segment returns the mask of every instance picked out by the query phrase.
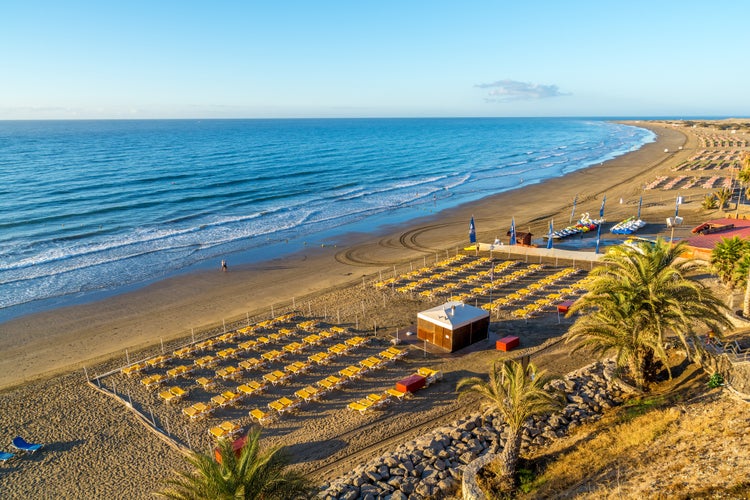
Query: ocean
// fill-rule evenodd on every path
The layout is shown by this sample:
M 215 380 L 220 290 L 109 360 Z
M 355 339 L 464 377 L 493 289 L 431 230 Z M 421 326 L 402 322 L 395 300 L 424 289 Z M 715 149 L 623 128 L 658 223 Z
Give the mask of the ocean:
M 546 119 L 438 118 L 430 119 L 141 120 L 135 121 L 0 121 L 0 322 L 22 314 L 80 301 L 148 283 L 181 271 L 218 264 L 225 257 L 231 265 L 247 259 L 264 259 L 300 250 L 301 245 L 324 244 L 349 231 L 374 229 L 584 168 L 636 149 L 655 139 L 652 131 L 595 119 Z

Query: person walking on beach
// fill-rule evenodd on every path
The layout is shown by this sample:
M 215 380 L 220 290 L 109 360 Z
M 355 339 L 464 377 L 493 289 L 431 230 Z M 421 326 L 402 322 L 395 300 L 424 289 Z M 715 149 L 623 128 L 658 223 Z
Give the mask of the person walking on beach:
M 221 263 L 221 268 L 223 272 L 226 272 L 227 270 L 227 265 L 225 260 L 222 260 Z

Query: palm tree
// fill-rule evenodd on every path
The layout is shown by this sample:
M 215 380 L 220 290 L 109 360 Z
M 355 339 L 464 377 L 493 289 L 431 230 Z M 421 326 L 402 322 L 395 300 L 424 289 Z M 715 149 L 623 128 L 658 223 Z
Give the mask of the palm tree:
M 702 202 L 702 207 L 706 210 L 713 210 L 718 208 L 718 200 L 714 194 L 706 194 Z
M 519 456 L 523 427 L 526 420 L 533 416 L 549 414 L 561 406 L 556 394 L 547 391 L 544 386 L 551 380 L 543 371 L 539 371 L 532 362 L 525 368 L 517 361 L 498 362 L 493 363 L 488 382 L 478 377 L 463 378 L 456 384 L 459 397 L 471 393 L 479 394 L 487 400 L 485 403 L 487 412 L 498 411 L 507 425 L 508 430 L 500 460 L 500 481 L 504 490 L 511 491 L 515 485 L 514 477 Z
M 728 287 L 730 296 L 729 303 L 729 308 L 733 307 L 734 290 L 741 284 L 745 282 L 747 273 L 740 275 L 736 272 L 736 268 L 743 255 L 750 252 L 750 244 L 746 241 L 736 236 L 732 238 L 722 238 L 722 241 L 716 245 L 712 251 L 710 262 L 712 268 L 716 273 L 720 281 Z
M 720 209 L 724 209 L 732 198 L 732 191 L 727 188 L 723 188 L 712 194 L 718 203 Z
M 745 287 L 742 315 L 746 318 L 750 318 L 750 251 L 750 247 L 750 242 L 746 242 L 748 246 L 745 253 L 736 262 L 733 271 L 732 278 L 737 287 Z
M 259 449 L 260 430 L 254 429 L 247 434 L 246 442 L 239 456 L 235 455 L 231 440 L 221 439 L 218 445 L 221 460 L 217 462 L 211 455 L 193 452 L 186 459 L 194 468 L 189 472 L 176 472 L 177 477 L 166 481 L 170 488 L 156 493 L 162 497 L 184 500 L 213 499 L 248 499 L 281 500 L 297 498 L 307 498 L 312 491 L 309 482 L 298 473 L 285 470 L 288 464 L 286 456 L 281 453 L 281 446 L 263 450 Z
M 738 213 L 739 209 L 739 205 L 743 197 L 743 193 L 745 189 L 750 183 L 750 156 L 743 156 L 742 163 L 743 168 L 739 172 L 737 176 L 738 180 L 739 180 L 741 189 L 737 204 L 737 208 L 735 216 L 736 217 Z
M 660 237 L 656 243 L 642 242 L 635 247 L 623 246 L 612 247 L 602 260 L 605 265 L 590 272 L 593 277 L 587 293 L 574 303 L 568 314 L 583 313 L 576 321 L 567 334 L 567 341 L 582 339 L 582 345 L 594 347 L 600 354 L 615 350 L 619 366 L 628 368 L 638 388 L 645 389 L 656 373 L 658 361 L 664 363 L 671 378 L 664 346 L 667 338 L 674 337 L 679 339 L 689 356 L 701 358 L 703 353 L 695 327 L 703 325 L 720 337 L 723 329 L 732 326 L 726 315 L 727 308 L 709 288 L 690 277 L 689 273 L 699 268 L 695 261 L 678 258 L 685 250 L 683 241 L 672 247 Z

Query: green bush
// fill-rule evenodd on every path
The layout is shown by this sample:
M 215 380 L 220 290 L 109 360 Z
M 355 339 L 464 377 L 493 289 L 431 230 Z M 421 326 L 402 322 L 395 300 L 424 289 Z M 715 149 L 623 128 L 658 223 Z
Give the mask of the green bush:
M 708 387 L 711 388 L 716 388 L 721 386 L 724 385 L 724 379 L 721 373 L 715 372 L 710 377 L 708 383 Z

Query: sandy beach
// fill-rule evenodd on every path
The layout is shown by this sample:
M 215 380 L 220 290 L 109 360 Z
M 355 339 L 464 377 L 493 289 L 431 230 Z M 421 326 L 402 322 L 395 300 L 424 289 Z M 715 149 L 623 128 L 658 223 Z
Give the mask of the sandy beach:
M 246 320 L 266 319 L 294 307 L 304 315 L 350 326 L 357 324 L 368 334 L 377 327 L 380 337 L 371 339 L 362 355 L 378 352 L 399 329 L 403 332 L 415 322 L 415 313 L 430 302 L 388 296 L 371 285 L 384 273 L 403 272 L 461 249 L 468 243 L 468 220 L 474 215 L 479 242 L 505 241 L 512 215 L 519 229 L 543 236 L 552 217 L 559 228 L 567 223 L 574 197 L 578 196 L 577 213 L 598 214 L 602 196 L 607 195 L 607 220 L 613 222 L 635 214 L 639 196 L 644 196 L 642 218 L 650 223 L 643 233 L 669 235 L 663 220 L 674 213 L 676 191 L 642 189 L 660 175 L 674 175 L 672 169 L 701 151 L 701 138 L 688 129 L 658 122 L 637 122 L 657 133 L 657 141 L 611 161 L 539 184 L 496 195 L 374 234 L 350 234 L 333 247 L 302 248 L 290 257 L 246 266 L 230 265 L 229 272 L 206 271 L 168 279 L 146 287 L 97 302 L 25 316 L 0 325 L 0 443 L 8 443 L 17 433 L 48 445 L 42 453 L 0 466 L 0 497 L 9 498 L 43 496 L 147 498 L 173 469 L 183 467 L 180 453 L 152 435 L 123 405 L 85 385 L 84 365 L 90 376 L 125 365 L 126 355 L 137 360 L 186 343 L 193 332 L 202 338 L 242 324 Z M 500 335 L 517 332 L 524 335 L 524 351 L 539 351 L 534 360 L 554 373 L 564 373 L 591 361 L 585 352 L 569 357 L 566 348 L 554 342 L 570 323 L 550 316 L 537 319 L 493 322 L 490 339 L 454 357 L 412 349 L 406 358 L 329 398 L 320 401 L 268 428 L 264 435 L 267 442 L 287 445 L 298 467 L 318 478 L 332 478 L 361 457 L 411 435 L 401 430 L 448 421 L 472 408 L 456 405 L 454 383 L 463 376 L 482 373 L 497 355 L 492 342 Z M 447 378 L 407 402 L 392 405 L 379 413 L 362 416 L 346 410 L 346 404 L 426 365 L 439 367 Z M 697 186 L 678 191 L 686 200 L 680 211 L 686 222 L 674 235 L 682 237 L 705 216 L 699 202 L 708 190 Z M 156 417 L 171 419 L 174 434 L 205 436 L 192 447 L 205 450 L 207 422 L 185 423 L 166 411 Z M 233 411 L 211 419 L 210 424 L 229 417 L 250 421 L 245 412 Z M 576 245 L 592 245 L 591 235 L 587 237 Z M 262 402 L 283 393 L 270 392 Z
M 639 176 L 656 168 L 667 168 L 687 157 L 691 148 L 677 149 L 687 141 L 683 133 L 668 126 L 649 124 L 659 137 L 657 142 L 609 162 L 538 184 L 493 196 L 411 222 L 403 227 L 394 227 L 382 234 L 349 234 L 334 248 L 304 248 L 290 257 L 254 265 L 235 266 L 227 273 L 204 271 L 165 280 L 138 290 L 93 303 L 53 310 L 16 319 L 0 325 L 0 350 L 5 353 L 0 362 L 0 388 L 49 373 L 107 358 L 115 354 L 183 336 L 238 318 L 264 312 L 323 289 L 361 282 L 363 276 L 369 276 L 400 263 L 417 262 L 439 250 L 461 248 L 467 243 L 468 219 L 474 214 L 479 241 L 491 242 L 509 228 L 511 215 L 515 217 L 519 230 L 529 228 L 539 236 L 545 234 L 549 218 L 557 216 L 558 221 L 567 222 L 573 198 L 578 195 L 578 213 L 597 213 L 602 193 L 606 192 L 609 200 L 608 217 L 613 220 L 622 214 L 633 214 L 642 182 Z M 621 206 L 616 203 L 622 196 L 628 204 Z

